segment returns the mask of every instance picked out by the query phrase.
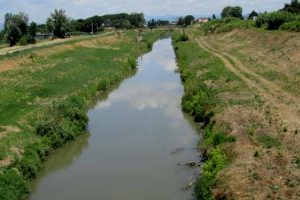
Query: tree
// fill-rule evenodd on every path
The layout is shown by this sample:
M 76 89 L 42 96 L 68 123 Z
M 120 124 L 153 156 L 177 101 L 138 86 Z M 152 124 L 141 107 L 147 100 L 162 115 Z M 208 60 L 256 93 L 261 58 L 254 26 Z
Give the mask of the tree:
M 14 14 L 8 13 L 5 15 L 4 30 L 6 38 L 8 41 L 10 46 L 14 46 L 21 38 L 23 36 L 27 34 L 27 32 L 28 16 L 24 13 Z
M 182 17 L 180 17 L 177 22 L 177 25 L 182 26 L 184 25 L 184 18 Z
M 228 6 L 223 9 L 221 14 L 222 18 L 228 17 L 243 18 L 242 13 L 243 9 L 241 7 L 237 6 L 234 7 Z
M 255 18 L 253 17 L 258 17 L 258 13 L 257 12 L 253 10 L 249 15 L 248 18 L 248 20 L 252 20 Z
M 157 22 L 153 19 L 149 21 L 148 22 L 148 27 L 151 29 L 155 28 L 157 26 Z
M 46 23 L 48 28 L 50 28 L 47 30 L 51 30 L 53 31 L 53 35 L 59 38 L 64 38 L 67 32 L 69 31 L 70 27 L 70 20 L 66 15 L 64 10 L 56 10 L 56 8 L 52 14 L 51 12 L 51 16 L 48 18 Z
M 1 42 L 4 38 L 4 30 L 0 30 L 0 40 Z
M 213 13 L 212 19 L 215 20 L 216 19 L 216 15 L 214 14 Z
M 37 24 L 35 22 L 31 22 L 29 26 L 28 32 L 30 36 L 34 38 L 36 36 L 37 30 Z
M 184 25 L 187 26 L 191 25 L 192 23 L 195 19 L 192 15 L 187 15 L 184 19 Z
M 284 9 L 283 7 L 282 11 L 285 11 L 293 13 L 300 14 L 300 4 L 299 0 L 292 0 L 290 4 L 285 4 Z

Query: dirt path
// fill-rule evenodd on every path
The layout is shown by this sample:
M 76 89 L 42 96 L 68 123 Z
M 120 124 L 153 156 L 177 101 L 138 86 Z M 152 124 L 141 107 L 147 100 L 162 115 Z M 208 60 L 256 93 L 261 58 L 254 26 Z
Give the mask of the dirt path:
M 44 42 L 30 45 L 24 46 L 17 46 L 4 48 L 0 49 L 0 56 L 3 55 L 10 54 L 21 51 L 29 49 L 36 48 L 56 44 L 64 43 L 70 41 L 82 40 L 80 39 L 91 38 L 101 36 L 103 36 L 111 34 L 111 32 L 108 32 L 103 34 L 91 36 L 84 36 L 74 37 L 67 39 L 60 39 L 49 41 Z
M 261 95 L 264 98 L 265 102 L 271 106 L 274 113 L 283 121 L 286 126 L 292 127 L 296 130 L 300 130 L 300 123 L 299 108 L 300 102 L 297 98 L 286 92 L 279 87 L 270 82 L 254 72 L 249 70 L 243 63 L 233 56 L 223 52 L 217 50 L 210 46 L 207 42 L 201 38 L 196 40 L 200 47 L 214 55 L 222 60 L 227 68 L 236 75 L 251 88 L 256 89 Z

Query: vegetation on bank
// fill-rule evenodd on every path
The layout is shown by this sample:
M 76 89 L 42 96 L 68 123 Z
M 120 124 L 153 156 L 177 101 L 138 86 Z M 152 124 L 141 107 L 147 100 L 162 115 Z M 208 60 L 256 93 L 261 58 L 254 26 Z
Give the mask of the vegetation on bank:
M 268 12 L 262 13 L 257 13 L 256 11 L 252 11 L 249 15 L 247 19 L 243 17 L 243 10 L 241 7 L 237 6 L 234 7 L 228 6 L 224 8 L 221 14 L 222 18 L 217 20 L 215 16 L 209 22 L 201 25 L 202 29 L 207 33 L 212 33 L 229 32 L 237 28 L 243 29 L 254 28 L 264 29 L 271 30 L 279 30 L 300 31 L 300 2 L 297 0 L 292 0 L 290 4 L 285 4 L 283 8 L 277 11 L 266 13 Z
M 37 49 L 27 50 L 11 55 L 0 57 L 0 63 L 16 60 L 21 64 L 13 69 L 9 69 L 0 73 L 0 82 L 5 87 L 1 87 L 0 108 L 0 150 L 5 148 L 6 152 L 1 152 L 0 165 L 0 199 L 9 200 L 22 199 L 28 195 L 30 179 L 37 175 L 43 161 L 49 153 L 75 138 L 86 131 L 87 119 L 86 113 L 88 104 L 98 92 L 99 94 L 108 89 L 117 82 L 134 73 L 136 69 L 136 57 L 142 53 L 148 51 L 147 45 L 153 42 L 164 34 L 164 31 L 143 32 L 144 42 L 136 43 L 137 31 L 129 31 L 122 34 L 122 39 L 112 35 L 95 37 L 83 40 L 70 42 Z M 14 127 L 15 131 L 11 131 L 9 127 Z M 29 58 L 30 62 L 25 59 Z
M 175 34 L 173 37 L 173 42 L 182 79 L 185 93 L 182 99 L 182 110 L 194 116 L 195 122 L 200 123 L 203 131 L 203 140 L 200 145 L 203 152 L 203 156 L 205 160 L 201 175 L 195 186 L 194 195 L 196 199 L 213 199 L 211 187 L 215 184 L 217 173 L 225 167 L 229 159 L 224 152 L 223 145 L 226 143 L 231 143 L 236 141 L 235 137 L 230 135 L 219 127 L 215 126 L 215 122 L 213 118 L 218 109 L 216 105 L 221 104 L 216 95 L 229 89 L 224 87 L 214 88 L 209 87 L 204 83 L 207 81 L 217 81 L 224 78 L 229 82 L 233 80 L 237 80 L 237 77 L 233 76 L 230 72 L 224 69 L 222 61 L 214 57 L 200 48 L 195 41 L 189 40 L 181 40 L 182 36 L 181 34 Z M 205 71 L 207 72 L 200 75 L 197 74 L 201 71 Z

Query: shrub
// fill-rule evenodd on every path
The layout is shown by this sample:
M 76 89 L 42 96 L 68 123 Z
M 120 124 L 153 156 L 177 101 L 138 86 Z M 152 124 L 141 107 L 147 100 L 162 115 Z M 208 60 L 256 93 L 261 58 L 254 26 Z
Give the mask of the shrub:
M 104 91 L 104 90 L 108 89 L 108 88 L 110 84 L 108 80 L 104 79 L 105 80 L 101 80 L 98 86 L 98 90 L 100 91 Z
M 194 189 L 194 196 L 196 200 L 213 200 L 212 193 L 210 186 L 212 185 L 211 180 L 204 176 L 202 176 L 196 181 Z
M 189 40 L 189 38 L 186 34 L 182 34 L 179 39 L 179 41 L 184 42 Z
M 136 59 L 132 58 L 133 57 L 128 57 L 127 62 L 128 60 L 128 63 L 131 68 L 132 69 L 136 69 L 137 67 L 137 63 Z
M 13 169 L 3 169 L 0 173 L 0 198 L 1 200 L 5 200 L 18 199 L 24 195 L 29 193 L 29 188 L 28 183 L 24 180 L 22 176 L 21 176 Z
M 203 167 L 201 176 L 197 181 L 195 185 L 194 191 L 194 195 L 197 200 L 208 200 L 213 199 L 212 195 L 211 186 L 214 184 L 217 173 L 225 167 L 227 163 L 227 161 L 226 157 L 219 148 L 215 148 L 208 154 L 208 158 Z
M 88 117 L 86 115 L 83 100 L 75 97 L 72 97 L 68 99 L 61 102 L 55 102 L 49 110 L 48 112 L 48 116 L 44 117 L 37 125 L 36 130 L 37 134 L 41 136 L 49 139 L 50 146 L 54 148 L 61 147 L 65 143 L 73 139 L 84 131 L 86 127 L 88 121 Z
M 23 35 L 20 39 L 20 45 L 24 46 L 28 44 L 34 44 L 36 42 L 34 38 L 32 36 L 28 35 Z
M 277 12 L 266 13 L 258 16 L 257 20 L 256 21 L 256 25 L 257 27 L 261 27 L 264 23 L 265 24 L 267 25 L 267 29 L 271 30 L 275 30 L 279 28 L 280 26 L 286 22 L 290 22 L 295 20 L 296 19 L 296 15 L 293 14 L 288 12 L 281 11 L 277 11 Z
M 300 30 L 300 21 L 293 21 L 291 22 L 287 22 L 280 26 L 280 29 L 283 30 L 297 31 L 298 33 Z
M 34 148 L 28 147 L 25 151 L 25 152 L 21 161 L 19 161 L 18 166 L 18 168 L 22 174 L 25 178 L 31 178 L 36 176 L 41 165 L 41 160 L 38 154 L 35 150 Z
M 201 85 L 197 92 L 186 93 L 183 97 L 182 102 L 182 107 L 185 112 L 189 113 L 195 117 L 195 121 L 199 122 L 203 122 L 207 120 L 207 119 L 211 114 L 212 116 L 211 109 L 211 108 L 214 104 L 213 98 L 211 96 L 209 91 L 208 93 L 208 89 L 205 85 Z

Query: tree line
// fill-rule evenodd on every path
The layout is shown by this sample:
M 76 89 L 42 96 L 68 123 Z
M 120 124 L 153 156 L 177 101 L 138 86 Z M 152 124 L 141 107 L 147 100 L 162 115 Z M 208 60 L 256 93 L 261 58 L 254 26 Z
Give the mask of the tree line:
M 285 30 L 300 31 L 300 4 L 299 0 L 293 0 L 289 3 L 285 3 L 283 8 L 277 11 L 269 12 L 259 13 L 253 10 L 246 19 L 251 20 L 255 21 L 255 26 L 259 28 L 265 28 L 271 30 L 275 30 L 280 29 Z M 227 6 L 222 10 L 221 15 L 222 19 L 226 21 L 230 21 L 234 19 L 244 19 L 242 7 L 238 6 Z M 213 18 L 214 19 L 216 19 L 215 14 Z
M 76 20 L 69 18 L 64 10 L 54 10 L 48 18 L 44 24 L 38 24 L 34 22 L 29 23 L 29 19 L 28 15 L 23 12 L 16 14 L 9 13 L 5 14 L 4 30 L 0 31 L 0 41 L 4 39 L 9 43 L 9 46 L 13 46 L 19 42 L 22 46 L 31 43 L 35 43 L 35 40 L 37 32 L 42 33 L 51 33 L 53 36 L 53 38 L 64 38 L 71 32 L 76 32 L 95 33 L 101 31 L 103 31 L 105 27 L 113 27 L 119 29 L 129 29 L 134 28 L 143 27 L 145 23 L 144 14 L 142 13 L 134 13 L 128 14 L 126 13 L 114 14 L 99 16 L 95 15 L 86 19 L 78 19 Z

